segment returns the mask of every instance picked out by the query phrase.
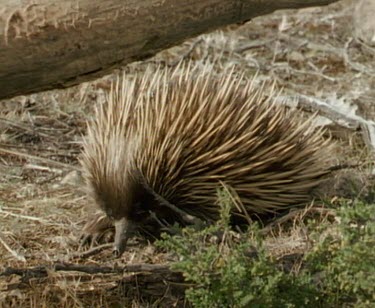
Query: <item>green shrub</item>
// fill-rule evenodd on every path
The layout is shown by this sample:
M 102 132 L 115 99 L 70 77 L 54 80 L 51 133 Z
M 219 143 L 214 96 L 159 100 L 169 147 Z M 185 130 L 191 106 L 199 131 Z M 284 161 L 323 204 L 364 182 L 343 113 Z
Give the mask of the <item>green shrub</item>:
M 339 306 L 343 304 L 359 307 L 375 307 L 375 205 L 369 205 L 358 201 L 351 205 L 345 204 L 338 209 L 337 216 L 338 224 L 328 232 L 325 225 L 320 231 L 314 231 L 311 236 L 314 240 L 314 246 L 312 250 L 306 257 L 306 266 L 309 271 L 316 276 L 320 276 L 317 284 L 317 288 L 324 298 L 327 305 L 334 306 Z
M 222 207 L 221 219 L 217 224 L 210 226 L 203 230 L 196 230 L 192 227 L 183 229 L 181 235 L 177 236 L 163 235 L 163 239 L 158 245 L 176 253 L 179 257 L 179 261 L 172 266 L 174 270 L 183 272 L 186 281 L 191 282 L 195 285 L 186 291 L 186 298 L 196 307 L 304 307 L 316 301 L 317 295 L 314 288 L 311 288 L 310 277 L 301 275 L 297 277 L 282 271 L 264 249 L 257 224 L 253 224 L 248 232 L 241 236 L 230 229 L 229 225 L 231 202 L 227 193 L 219 191 L 219 199 Z
M 255 223 L 250 226 L 248 232 L 241 234 L 234 232 L 229 226 L 232 198 L 227 192 L 220 190 L 217 196 L 222 208 L 220 221 L 202 230 L 192 227 L 184 228 L 178 236 L 164 235 L 158 245 L 177 255 L 179 260 L 171 266 L 174 270 L 182 272 L 187 282 L 192 283 L 192 287 L 186 291 L 186 297 L 194 307 L 375 307 L 375 206 L 358 202 L 350 206 L 344 203 L 337 211 L 334 222 L 309 224 L 312 247 L 305 255 L 301 269 L 298 273 L 286 272 L 266 250 L 258 225 Z

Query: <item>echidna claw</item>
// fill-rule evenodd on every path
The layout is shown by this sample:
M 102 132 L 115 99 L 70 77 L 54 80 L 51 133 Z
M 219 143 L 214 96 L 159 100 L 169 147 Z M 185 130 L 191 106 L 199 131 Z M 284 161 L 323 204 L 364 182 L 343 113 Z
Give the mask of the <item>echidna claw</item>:
M 100 234 L 98 233 L 93 234 L 89 234 L 85 233 L 80 236 L 79 243 L 80 241 L 79 249 L 81 249 L 88 244 L 91 249 L 94 245 L 98 244 L 98 240 L 100 236 Z
M 91 248 L 102 241 L 106 239 L 105 236 L 111 233 L 113 229 L 113 223 L 110 218 L 109 218 L 103 213 L 98 213 L 87 222 L 84 227 L 80 236 L 79 240 L 80 244 L 79 247 L 81 250 L 83 246 L 88 246 Z

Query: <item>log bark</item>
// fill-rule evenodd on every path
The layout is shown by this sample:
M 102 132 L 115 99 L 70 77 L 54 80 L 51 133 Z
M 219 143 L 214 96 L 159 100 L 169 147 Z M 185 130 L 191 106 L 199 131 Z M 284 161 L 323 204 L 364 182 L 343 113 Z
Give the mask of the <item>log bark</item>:
M 56 88 L 63 88 L 101 76 L 124 64 L 149 57 L 161 50 L 180 43 L 186 39 L 217 28 L 231 24 L 244 22 L 254 17 L 266 14 L 281 9 L 326 5 L 339 0 L 126 0 L 109 0 L 105 1 L 81 0 L 40 0 L 28 1 L 0 0 L 0 99 Z

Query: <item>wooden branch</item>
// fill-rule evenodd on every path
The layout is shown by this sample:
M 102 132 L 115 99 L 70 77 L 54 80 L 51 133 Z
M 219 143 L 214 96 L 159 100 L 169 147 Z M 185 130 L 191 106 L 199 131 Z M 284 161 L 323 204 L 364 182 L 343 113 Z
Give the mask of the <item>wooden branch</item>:
M 90 274 L 112 274 L 135 273 L 139 272 L 160 273 L 165 273 L 170 272 L 170 265 L 150 264 L 130 264 L 123 267 L 114 267 L 91 265 L 68 264 L 66 263 L 57 263 L 50 266 L 44 265 L 31 268 L 7 268 L 2 272 L 0 272 L 0 276 L 5 276 L 16 275 L 24 277 L 27 279 L 34 278 L 40 278 L 48 276 L 48 271 L 51 269 L 55 271 L 72 271 L 85 273 Z
M 36 290 L 45 290 L 48 285 L 48 290 L 55 295 L 61 290 L 52 287 L 60 284 L 55 281 L 65 281 L 72 279 L 81 282 L 79 292 L 80 295 L 90 298 L 96 293 L 98 297 L 103 297 L 110 302 L 117 301 L 122 297 L 152 297 L 159 300 L 170 302 L 166 307 L 172 307 L 171 303 L 176 302 L 176 298 L 183 298 L 185 289 L 190 286 L 184 280 L 182 273 L 172 271 L 168 265 L 156 264 L 131 264 L 120 267 L 114 267 L 104 266 L 58 263 L 51 265 L 44 265 L 31 268 L 8 268 L 4 271 L 0 273 L 0 277 L 8 277 L 14 275 L 20 276 L 19 280 L 15 279 L 7 280 L 8 283 L 2 285 L 2 291 L 5 294 L 14 290 L 30 289 L 30 285 L 37 286 Z M 100 284 L 96 285 L 89 282 L 91 288 L 87 288 L 86 274 L 98 277 Z M 58 275 L 54 275 L 52 271 L 59 272 L 63 272 Z M 128 276 L 123 274 L 128 272 Z
M 297 8 L 329 4 L 339 0 L 130 0 L 126 1 L 118 0 L 99 1 L 89 0 L 74 1 L 70 0 L 40 0 L 28 1 L 1 0 L 0 12 L 0 99 L 56 88 L 63 88 L 104 75 L 114 68 L 130 62 L 147 58 L 161 50 L 177 44 L 193 36 L 227 25 L 246 21 L 254 17 L 270 13 L 278 9 Z
M 296 100 L 299 106 L 304 109 L 311 109 L 318 112 L 338 125 L 345 128 L 352 130 L 356 130 L 360 128 L 363 134 L 363 140 L 366 145 L 371 152 L 375 154 L 375 122 L 371 120 L 367 120 L 356 114 L 351 112 L 349 112 L 345 109 L 342 111 L 335 107 L 320 99 L 313 97 L 303 95 L 299 95 L 296 97 L 279 97 L 278 99 L 281 101 L 287 98 L 291 101 Z

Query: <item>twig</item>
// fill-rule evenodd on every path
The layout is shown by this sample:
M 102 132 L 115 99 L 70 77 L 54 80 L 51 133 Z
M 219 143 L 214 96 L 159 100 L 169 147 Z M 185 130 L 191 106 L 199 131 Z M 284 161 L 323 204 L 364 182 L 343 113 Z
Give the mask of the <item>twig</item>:
M 5 248 L 8 252 L 10 252 L 13 257 L 14 257 L 19 261 L 26 262 L 26 261 L 25 257 L 19 254 L 8 245 L 4 239 L 2 235 L 2 233 L 0 233 L 0 242 Z
M 19 124 L 21 123 L 16 123 L 8 119 L 0 117 L 0 122 L 2 122 L 10 125 L 14 127 L 25 131 L 31 134 L 33 134 L 46 138 L 50 140 L 53 140 L 53 136 L 52 138 L 50 135 L 42 133 L 38 131 L 34 128 L 31 128 L 25 125 Z
M 295 69 L 288 65 L 284 63 L 277 63 L 272 66 L 272 70 L 288 70 L 292 72 L 297 74 L 308 75 L 312 75 L 316 76 L 321 77 L 332 82 L 336 81 L 338 79 L 326 75 L 320 72 L 312 71 L 301 70 Z
M 31 268 L 14 268 L 10 267 L 6 268 L 3 272 L 0 272 L 0 276 L 6 276 L 15 275 L 22 276 L 26 278 L 31 278 L 36 277 L 40 278 L 47 277 L 49 270 L 60 271 L 72 271 L 85 273 L 90 274 L 111 274 L 134 273 L 140 272 L 159 273 L 165 273 L 170 272 L 170 265 L 150 264 L 130 264 L 123 267 L 115 267 L 92 265 L 82 265 L 62 263 L 56 263 L 50 266 L 43 265 Z
M 375 77 L 375 71 L 373 70 L 368 69 L 367 67 L 358 63 L 351 61 L 350 56 L 349 58 L 348 50 L 349 46 L 353 39 L 351 38 L 345 43 L 345 47 L 342 53 L 342 55 L 346 64 L 350 66 L 353 69 L 360 72 L 368 75 L 372 77 Z
M 298 95 L 297 100 L 299 105 L 303 107 L 308 107 L 312 108 L 317 111 L 321 112 L 328 118 L 338 124 L 345 127 L 350 129 L 355 130 L 359 127 L 358 121 L 336 110 L 326 102 L 321 100 L 317 98 L 304 95 Z
M 299 215 L 301 215 L 301 217 L 305 217 L 308 214 L 312 213 L 325 214 L 325 216 L 335 216 L 335 211 L 331 209 L 322 207 L 315 207 L 309 206 L 311 207 L 301 209 L 293 210 L 279 218 L 270 223 L 264 228 L 260 231 L 266 233 L 273 229 L 275 226 L 279 226 L 293 219 L 294 220 Z
M 354 39 L 356 43 L 362 46 L 367 51 L 373 55 L 375 55 L 375 48 L 374 48 L 362 41 L 358 39 Z
M 48 224 L 52 224 L 52 223 L 42 218 L 37 217 L 33 216 L 24 215 L 20 214 L 17 214 L 3 210 L 0 206 L 0 214 L 4 214 L 4 216 L 11 216 L 24 219 L 35 221 L 38 221 L 42 223 Z
M 339 165 L 335 165 L 328 168 L 328 169 L 330 172 L 337 171 L 345 169 L 352 169 L 357 168 L 361 166 L 361 164 L 337 164 Z
M 189 55 L 193 52 L 197 45 L 204 41 L 203 40 L 202 38 L 198 38 L 200 39 L 196 39 L 191 45 L 188 50 L 183 53 L 178 59 L 169 64 L 170 67 L 174 67 L 184 59 L 187 59 Z
M 71 257 L 83 258 L 87 258 L 96 254 L 97 254 L 106 249 L 113 247 L 113 243 L 109 243 L 97 246 L 96 246 L 86 251 L 82 252 L 75 253 L 71 254 Z
M 275 41 L 276 38 L 271 38 L 273 39 L 260 40 L 256 40 L 242 46 L 235 49 L 234 52 L 239 53 L 241 53 L 250 49 L 257 48 L 268 44 L 274 41 Z
M 25 169 L 29 169 L 33 170 L 44 171 L 53 173 L 57 173 L 61 174 L 62 172 L 62 170 L 60 169 L 56 169 L 44 166 L 37 165 L 33 164 L 26 164 L 22 167 Z
M 55 165 L 60 167 L 78 171 L 82 170 L 80 168 L 75 166 L 63 163 L 46 158 L 40 157 L 33 155 L 16 151 L 9 150 L 2 148 L 0 148 L 0 152 L 2 152 L 8 154 L 36 160 L 43 162 L 47 164 Z
M 282 101 L 280 102 L 285 102 L 286 98 L 297 101 L 298 105 L 304 108 L 320 112 L 321 114 L 334 122 L 339 125 L 352 130 L 356 130 L 360 127 L 363 134 L 363 140 L 367 146 L 371 151 L 375 152 L 375 122 L 373 121 L 367 120 L 357 115 L 353 114 L 345 114 L 339 111 L 335 110 L 333 106 L 324 101 L 317 98 L 304 95 L 299 95 L 297 96 L 281 96 L 276 99 Z

